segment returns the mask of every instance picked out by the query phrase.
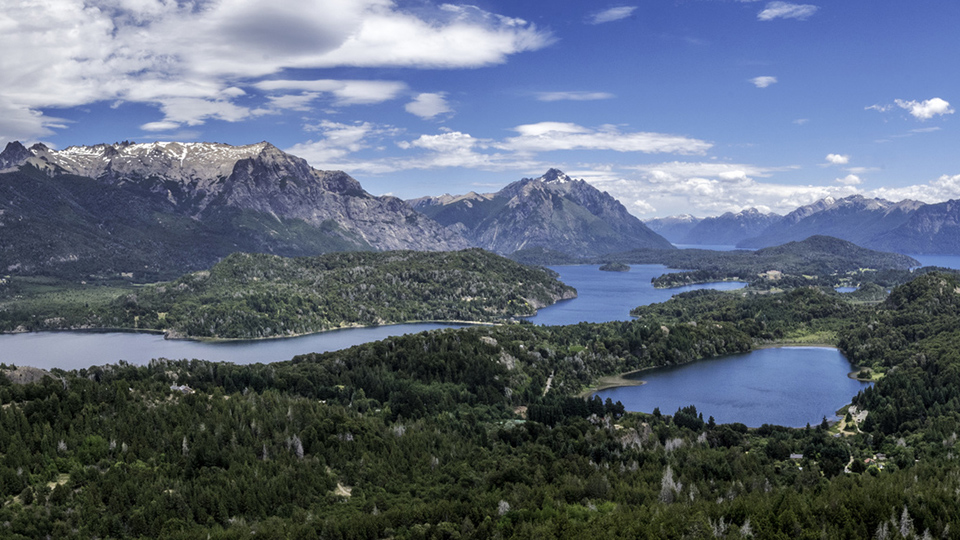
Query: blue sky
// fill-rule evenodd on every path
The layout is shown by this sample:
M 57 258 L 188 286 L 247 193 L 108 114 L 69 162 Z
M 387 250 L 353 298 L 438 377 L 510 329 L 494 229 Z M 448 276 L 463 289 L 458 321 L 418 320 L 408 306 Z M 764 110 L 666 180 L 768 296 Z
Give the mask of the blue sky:
M 637 2 L 498 0 L 441 3 L 428 0 L 288 0 L 267 4 L 253 0 L 23 0 L 3 8 L 0 19 L 0 141 L 43 142 L 54 148 L 105 142 L 171 140 L 247 144 L 265 140 L 308 160 L 317 169 L 344 169 L 372 193 L 404 197 L 495 191 L 509 183 L 557 167 L 612 194 L 641 218 L 688 213 L 703 217 L 753 207 L 783 213 L 826 196 L 864 195 L 935 202 L 960 197 L 960 149 L 955 108 L 960 102 L 960 1 L 843 0 L 799 2 L 734 0 L 646 0 Z

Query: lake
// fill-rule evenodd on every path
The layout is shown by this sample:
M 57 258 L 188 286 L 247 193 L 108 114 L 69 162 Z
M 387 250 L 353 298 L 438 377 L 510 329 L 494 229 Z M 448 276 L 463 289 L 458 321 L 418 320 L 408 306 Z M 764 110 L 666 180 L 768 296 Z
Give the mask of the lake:
M 674 295 L 688 291 L 707 288 L 721 290 L 732 290 L 742 288 L 747 284 L 740 282 L 721 282 L 666 289 L 655 289 L 650 280 L 665 273 L 677 271 L 661 265 L 631 265 L 630 272 L 612 272 L 600 271 L 598 265 L 579 265 L 575 266 L 554 266 L 548 267 L 559 273 L 561 281 L 576 288 L 578 292 L 578 299 L 560 302 L 540 310 L 536 316 L 528 319 L 532 322 L 543 325 L 565 325 L 583 322 L 605 322 L 630 319 L 629 312 L 636 307 L 665 301 Z
M 226 361 L 238 364 L 267 363 L 288 360 L 299 354 L 337 350 L 364 343 L 381 340 L 388 337 L 442 328 L 460 328 L 465 325 L 434 323 L 407 324 L 337 330 L 298 337 L 263 340 L 219 342 L 205 342 L 185 340 L 165 340 L 161 334 L 125 332 L 49 332 L 0 335 L 0 362 L 44 368 L 79 369 L 123 360 L 132 364 L 144 365 L 154 358 L 185 359 L 202 359 L 214 361 Z
M 960 269 L 960 256 L 956 255 L 909 255 L 920 262 L 922 266 L 936 266 L 954 269 Z
M 819 424 L 823 417 L 834 420 L 836 410 L 849 403 L 852 397 L 871 384 L 851 379 L 847 375 L 854 368 L 837 349 L 817 347 L 784 347 L 762 349 L 746 353 L 699 361 L 684 365 L 643 371 L 631 377 L 645 381 L 644 385 L 608 389 L 595 393 L 605 400 L 621 401 L 627 410 L 650 413 L 658 406 L 662 414 L 672 415 L 681 407 L 695 405 L 705 419 L 712 415 L 718 423 L 741 422 L 750 427 L 757 427 L 765 423 L 794 427 Z
M 264 363 L 288 360 L 299 354 L 337 350 L 393 336 L 441 328 L 459 328 L 465 325 L 434 323 L 418 323 L 387 326 L 347 329 L 320 333 L 299 337 L 264 340 L 219 342 L 203 342 L 184 340 L 166 340 L 159 334 L 123 332 L 50 332 L 0 335 L 0 362 L 46 368 L 79 369 L 123 360 L 132 364 L 147 364 L 152 358 L 197 359 L 232 362 L 237 364 Z M 578 289 L 579 297 L 541 310 L 531 321 L 545 325 L 574 324 L 582 321 L 597 322 L 629 319 L 629 311 L 636 306 L 664 301 L 674 294 L 707 286 L 692 286 L 675 289 L 654 289 L 651 279 L 668 271 L 663 265 L 635 265 L 630 272 L 603 272 L 594 266 L 557 266 L 551 268 L 561 274 L 561 280 Z M 739 288 L 745 284 L 729 282 L 716 284 L 716 288 Z

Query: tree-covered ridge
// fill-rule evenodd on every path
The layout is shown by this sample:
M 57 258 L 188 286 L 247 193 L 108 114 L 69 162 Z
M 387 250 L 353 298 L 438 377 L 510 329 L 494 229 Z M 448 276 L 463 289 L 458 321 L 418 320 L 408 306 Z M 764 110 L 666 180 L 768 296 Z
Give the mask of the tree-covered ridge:
M 13 386 L 0 377 L 0 529 L 8 538 L 492 538 L 952 538 L 960 528 L 956 494 L 960 486 L 958 387 L 957 323 L 960 281 L 932 273 L 894 291 L 885 305 L 854 308 L 813 289 L 749 298 L 685 295 L 647 320 L 548 328 L 524 324 L 422 333 L 269 365 L 236 365 L 198 361 L 156 361 L 145 367 L 122 365 L 55 373 L 39 382 Z M 644 366 L 678 363 L 747 347 L 764 323 L 791 332 L 845 320 L 850 326 L 837 329 L 845 352 L 869 351 L 871 364 L 888 375 L 853 400 L 868 416 L 850 420 L 840 438 L 823 426 L 801 429 L 718 424 L 693 406 L 654 414 L 624 414 L 616 404 L 575 398 L 582 380 Z
M 576 291 L 557 280 L 555 275 L 545 269 L 528 267 L 476 248 L 457 252 L 352 252 L 327 254 L 315 257 L 285 258 L 271 255 L 234 253 L 207 271 L 195 272 L 174 281 L 147 286 L 125 294 L 102 308 L 69 317 L 27 319 L 40 327 L 25 327 L 31 331 L 54 327 L 95 327 L 157 329 L 179 337 L 256 338 L 289 336 L 349 326 L 372 325 L 424 320 L 497 321 L 536 314 L 536 309 L 576 295 Z M 14 317 L 7 326 L 24 323 Z

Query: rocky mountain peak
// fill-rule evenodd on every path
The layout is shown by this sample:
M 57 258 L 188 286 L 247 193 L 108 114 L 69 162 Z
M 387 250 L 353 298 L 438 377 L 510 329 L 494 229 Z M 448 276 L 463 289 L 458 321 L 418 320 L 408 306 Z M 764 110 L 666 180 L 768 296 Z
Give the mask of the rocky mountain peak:
M 573 181 L 573 179 L 558 169 L 552 168 L 539 178 L 539 180 L 545 183 L 551 183 L 560 184 Z
M 32 156 L 29 150 L 18 141 L 12 141 L 7 144 L 3 152 L 0 152 L 0 171 L 5 170 L 12 169 L 19 166 Z

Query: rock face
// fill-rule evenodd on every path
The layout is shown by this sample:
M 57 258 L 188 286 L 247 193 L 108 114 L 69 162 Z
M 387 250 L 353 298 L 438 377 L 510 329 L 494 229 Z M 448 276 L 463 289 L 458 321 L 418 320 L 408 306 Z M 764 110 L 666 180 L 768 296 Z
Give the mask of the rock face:
M 878 248 L 904 253 L 925 254 L 960 254 L 960 200 L 952 200 L 941 203 L 924 205 L 912 213 L 907 221 L 895 229 L 876 235 L 871 242 Z
M 266 142 L 241 147 L 212 143 L 157 143 L 143 144 L 124 143 L 74 147 L 55 152 L 39 143 L 27 149 L 18 143 L 10 143 L 0 157 L 0 217 L 0 225 L 28 222 L 43 230 L 65 226 L 90 230 L 86 239 L 106 250 L 118 241 L 126 249 L 131 242 L 145 240 L 153 254 L 134 254 L 134 264 L 162 265 L 167 239 L 182 243 L 204 261 L 175 256 L 170 262 L 180 270 L 202 269 L 230 252 L 241 250 L 261 251 L 285 255 L 307 255 L 342 249 L 380 249 L 450 250 L 470 247 L 463 237 L 412 210 L 398 198 L 372 196 L 355 180 L 341 171 L 317 171 L 304 160 L 283 152 Z M 4 238 L 2 269 L 49 266 L 59 258 L 79 258 L 78 253 L 64 253 L 60 246 L 28 248 L 33 256 L 25 257 Z M 218 238 L 211 245 L 197 246 L 208 236 Z M 93 256 L 85 245 L 75 248 Z M 59 218 L 53 207 L 64 209 Z
M 407 203 L 452 230 L 462 233 L 477 246 L 500 253 L 509 254 L 521 249 L 539 247 L 577 256 L 594 256 L 612 252 L 646 248 L 673 249 L 669 242 L 649 229 L 612 196 L 598 190 L 582 180 L 575 180 L 558 170 L 552 169 L 541 177 L 523 179 L 507 186 L 497 193 L 415 199 Z
M 744 240 L 757 236 L 770 227 L 780 222 L 784 217 L 774 213 L 764 213 L 754 208 L 750 208 L 737 213 L 728 212 L 720 216 L 703 219 L 687 232 L 678 243 L 682 244 L 713 245 L 735 245 Z
M 793 241 L 798 241 L 814 235 L 827 235 L 847 240 L 861 246 L 879 249 L 886 249 L 876 239 L 904 225 L 918 209 L 925 205 L 917 201 L 905 200 L 896 203 L 882 199 L 867 199 L 859 194 L 841 199 L 826 198 L 793 211 L 755 237 L 739 242 L 738 247 L 762 247 L 778 245 Z

